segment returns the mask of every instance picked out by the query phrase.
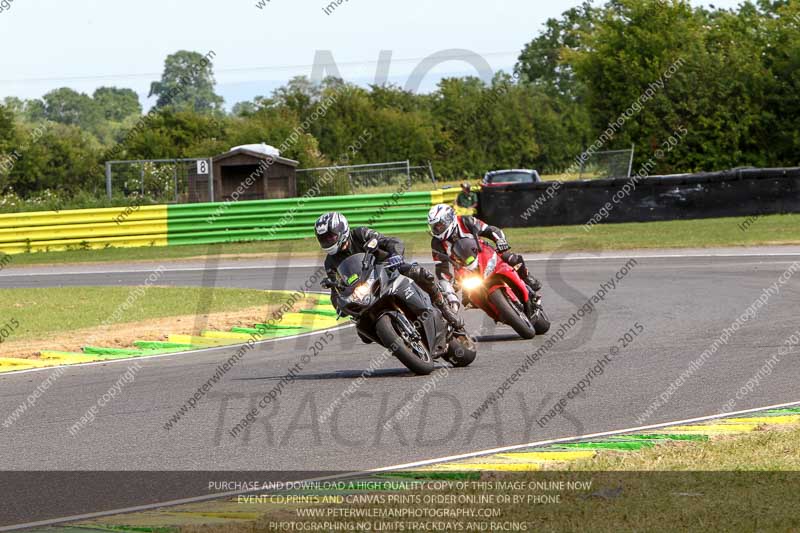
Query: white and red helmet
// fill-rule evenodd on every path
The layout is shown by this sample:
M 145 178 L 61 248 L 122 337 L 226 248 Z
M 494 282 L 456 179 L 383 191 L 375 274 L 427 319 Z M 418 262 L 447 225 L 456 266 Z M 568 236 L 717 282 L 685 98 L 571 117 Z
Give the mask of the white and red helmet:
M 444 204 L 439 204 L 434 206 L 429 210 L 428 217 L 428 224 L 432 235 L 437 239 L 444 240 L 450 237 L 457 227 L 457 219 L 455 211 L 451 206 Z

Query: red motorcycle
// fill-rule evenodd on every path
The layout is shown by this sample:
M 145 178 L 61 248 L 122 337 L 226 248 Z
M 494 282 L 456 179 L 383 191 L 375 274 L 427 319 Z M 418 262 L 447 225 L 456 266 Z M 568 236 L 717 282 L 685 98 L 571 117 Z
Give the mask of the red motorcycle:
M 453 246 L 452 253 L 453 258 L 439 255 L 455 266 L 456 289 L 460 288 L 463 292 L 465 299 L 473 306 L 481 309 L 497 322 L 501 322 L 510 326 L 524 339 L 532 339 L 537 334 L 544 334 L 550 329 L 550 322 L 541 304 L 541 296 L 530 289 L 522 280 L 515 269 L 506 263 L 488 242 L 473 238 L 459 239 Z M 526 304 L 532 298 L 531 315 L 525 312 Z

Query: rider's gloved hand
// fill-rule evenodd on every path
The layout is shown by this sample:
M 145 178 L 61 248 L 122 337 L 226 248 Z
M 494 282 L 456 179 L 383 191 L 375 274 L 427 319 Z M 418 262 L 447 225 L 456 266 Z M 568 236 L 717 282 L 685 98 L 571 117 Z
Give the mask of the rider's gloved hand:
M 386 262 L 389 267 L 397 267 L 403 264 L 404 262 L 403 256 L 395 255 L 390 257 L 389 257 Z
M 506 252 L 506 251 L 510 250 L 510 246 L 506 239 L 498 239 L 496 242 L 496 248 L 497 252 L 502 253 Z

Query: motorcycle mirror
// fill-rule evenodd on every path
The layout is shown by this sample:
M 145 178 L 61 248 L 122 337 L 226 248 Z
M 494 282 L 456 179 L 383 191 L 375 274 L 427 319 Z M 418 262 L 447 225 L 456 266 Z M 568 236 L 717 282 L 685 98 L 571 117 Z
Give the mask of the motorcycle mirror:
M 365 256 L 362 262 L 362 271 L 366 271 L 371 265 L 373 262 L 374 264 L 375 259 L 374 255 L 370 254 L 365 254 Z M 378 242 L 376 241 L 373 239 L 374 242 Z
M 454 265 L 458 266 L 458 263 L 451 258 L 445 254 L 443 254 L 440 252 L 434 252 L 436 256 L 443 260 L 444 260 Z

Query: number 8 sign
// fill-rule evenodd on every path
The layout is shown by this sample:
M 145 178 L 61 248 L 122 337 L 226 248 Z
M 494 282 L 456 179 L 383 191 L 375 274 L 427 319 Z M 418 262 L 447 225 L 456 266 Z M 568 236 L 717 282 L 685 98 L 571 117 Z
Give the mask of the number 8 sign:
M 208 161 L 206 160 L 198 160 L 197 163 L 197 174 L 200 175 L 205 175 L 209 174 L 209 168 Z

